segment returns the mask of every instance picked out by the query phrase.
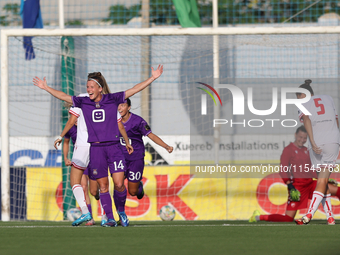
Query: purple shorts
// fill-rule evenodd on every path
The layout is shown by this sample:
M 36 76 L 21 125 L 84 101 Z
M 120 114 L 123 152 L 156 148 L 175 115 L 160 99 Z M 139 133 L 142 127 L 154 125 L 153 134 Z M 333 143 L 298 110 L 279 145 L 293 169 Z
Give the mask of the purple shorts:
M 89 172 L 88 167 L 84 170 L 83 174 L 85 175 L 89 175 Z
M 126 168 L 125 175 L 129 182 L 137 183 L 138 182 L 142 179 L 144 167 L 144 159 L 137 159 L 139 160 L 130 161 L 126 160 Z
M 101 178 L 108 177 L 108 168 L 110 171 L 110 173 L 125 172 L 125 161 L 123 153 L 120 147 L 121 147 L 120 143 L 110 142 L 105 143 L 92 143 L 90 149 L 89 177 L 92 180 L 100 179 Z

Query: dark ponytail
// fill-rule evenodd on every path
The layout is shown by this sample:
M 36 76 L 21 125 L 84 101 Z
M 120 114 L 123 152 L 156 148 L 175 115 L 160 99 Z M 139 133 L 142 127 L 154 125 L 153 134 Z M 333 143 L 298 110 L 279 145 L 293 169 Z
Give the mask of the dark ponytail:
M 307 90 L 312 94 L 310 95 L 314 95 L 313 89 L 312 89 L 310 84 L 312 83 L 312 80 L 308 79 L 304 81 L 306 82 L 298 87 L 301 88 L 303 88 Z

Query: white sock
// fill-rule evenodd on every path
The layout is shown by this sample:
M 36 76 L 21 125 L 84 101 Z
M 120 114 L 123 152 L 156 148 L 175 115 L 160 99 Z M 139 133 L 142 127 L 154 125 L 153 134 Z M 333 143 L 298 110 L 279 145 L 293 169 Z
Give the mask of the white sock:
M 315 192 L 314 190 L 313 195 L 310 206 L 308 210 L 308 213 L 306 214 L 312 214 L 313 217 L 314 215 L 320 204 L 320 203 L 324 197 L 324 194 L 320 192 L 316 191 Z
M 90 212 L 89 211 L 86 203 L 85 196 L 82 186 L 79 184 L 75 184 L 72 188 L 73 193 L 80 208 L 82 212 L 82 214 L 86 214 Z
M 103 208 L 100 200 L 99 199 L 101 208 L 101 216 L 102 214 L 101 219 L 102 220 L 107 220 L 107 217 Z
M 332 210 L 331 199 L 331 194 L 327 194 L 327 196 L 326 194 L 322 200 L 322 203 L 325 213 L 327 217 L 327 219 L 330 217 L 334 217 Z

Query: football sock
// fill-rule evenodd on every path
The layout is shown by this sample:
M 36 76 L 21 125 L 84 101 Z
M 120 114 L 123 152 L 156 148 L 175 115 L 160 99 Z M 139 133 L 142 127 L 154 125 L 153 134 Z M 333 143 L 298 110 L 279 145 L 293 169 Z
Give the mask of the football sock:
M 82 214 L 87 214 L 89 212 L 88 208 L 86 204 L 85 195 L 82 186 L 79 184 L 75 184 L 72 188 L 73 193 L 80 208 L 82 212 Z
M 107 217 L 104 210 L 100 200 L 99 199 L 101 212 L 102 217 L 101 215 L 101 220 L 107 220 Z
M 334 217 L 333 215 L 331 201 L 331 194 L 327 194 L 327 196 L 326 194 L 322 200 L 322 203 L 325 213 L 327 217 L 327 219 L 330 217 Z
M 336 193 L 335 196 L 337 196 L 340 201 L 340 188 L 338 188 Z
M 264 221 L 279 222 L 291 222 L 295 219 L 291 217 L 286 215 L 276 214 L 271 214 L 269 215 L 264 215 L 256 216 L 256 220 Z M 258 220 L 257 218 L 258 216 Z
M 105 211 L 106 215 L 108 219 L 114 219 L 112 209 L 112 202 L 111 197 L 109 193 L 110 192 L 105 192 L 107 193 L 100 193 L 100 199 L 102 206 Z
M 316 191 L 315 192 L 314 190 L 312 199 L 310 205 L 310 206 L 308 210 L 307 214 L 312 214 L 313 217 L 314 215 L 314 214 L 318 208 L 320 203 L 324 197 L 324 194 L 320 192 Z
M 87 204 L 88 211 L 89 211 L 91 215 L 92 217 L 92 208 L 91 204 Z
M 116 190 L 114 190 L 114 200 L 117 211 L 121 212 L 125 212 L 125 206 L 127 194 L 127 189 L 123 190 L 125 191 L 120 192 Z
M 137 195 L 140 195 L 143 191 L 143 187 L 140 183 L 139 185 Z

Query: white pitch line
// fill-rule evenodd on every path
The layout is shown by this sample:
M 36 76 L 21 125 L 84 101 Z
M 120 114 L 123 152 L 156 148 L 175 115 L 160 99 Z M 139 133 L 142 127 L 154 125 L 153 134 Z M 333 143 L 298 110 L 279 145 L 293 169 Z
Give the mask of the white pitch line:
M 288 225 L 282 224 L 224 224 L 220 225 L 131 225 L 128 227 L 147 228 L 168 227 L 280 227 L 295 226 L 297 225 L 291 224 L 286 224 Z M 0 230 L 2 228 L 76 228 L 78 227 L 68 226 L 60 226 L 56 225 L 58 226 L 0 226 Z M 90 227 L 85 227 L 88 228 Z

